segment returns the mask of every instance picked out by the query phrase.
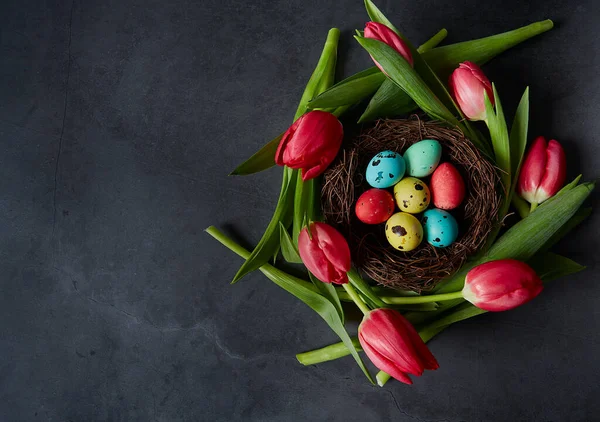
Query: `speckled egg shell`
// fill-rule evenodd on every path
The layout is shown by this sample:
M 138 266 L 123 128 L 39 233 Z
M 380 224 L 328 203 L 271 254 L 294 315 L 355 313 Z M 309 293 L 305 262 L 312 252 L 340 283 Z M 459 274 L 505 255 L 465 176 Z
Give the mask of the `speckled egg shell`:
M 409 147 L 405 152 L 403 157 L 406 165 L 406 174 L 415 177 L 425 177 L 432 174 L 440 161 L 442 149 L 440 143 L 435 140 L 422 140 Z
M 426 211 L 423 215 L 422 220 L 425 239 L 426 239 L 428 243 L 437 248 L 444 248 L 451 245 L 456 239 L 458 235 L 458 225 L 454 217 L 446 211 L 435 208 Z
M 450 210 L 456 208 L 461 204 L 465 197 L 465 184 L 462 177 L 458 171 L 451 163 L 446 162 L 439 165 L 432 175 L 430 183 L 430 188 L 432 197 L 432 201 L 435 207 L 446 210 Z
M 404 212 L 400 212 L 391 216 L 386 223 L 385 230 L 387 240 L 395 249 L 406 252 L 413 250 L 419 246 L 423 238 L 423 229 L 418 219 L 412 215 Z
M 395 210 L 395 204 L 393 196 L 388 191 L 381 189 L 373 188 L 364 192 L 358 199 L 356 204 L 355 211 L 357 218 L 364 223 L 369 224 L 378 224 L 383 223 L 388 220 Z
M 374 156 L 369 163 L 366 170 L 366 179 L 370 186 L 377 188 L 387 188 L 392 186 L 402 179 L 405 173 L 405 163 L 403 158 L 400 154 L 393 151 L 387 150 L 379 153 Z
M 429 189 L 423 181 L 413 177 L 407 177 L 398 182 L 394 187 L 394 196 L 398 206 L 401 211 L 416 214 L 424 211 L 429 205 L 431 196 Z

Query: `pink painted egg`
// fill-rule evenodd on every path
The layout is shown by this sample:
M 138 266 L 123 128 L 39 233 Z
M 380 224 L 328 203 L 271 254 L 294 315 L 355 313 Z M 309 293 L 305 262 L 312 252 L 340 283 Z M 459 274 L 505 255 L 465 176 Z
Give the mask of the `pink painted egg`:
M 450 210 L 458 207 L 464 199 L 466 193 L 464 180 L 456 168 L 450 163 L 446 162 L 439 165 L 434 172 L 431 178 L 430 185 L 430 189 L 434 206 L 439 209 Z
M 386 222 L 391 217 L 395 210 L 395 202 L 393 196 L 387 190 L 374 188 L 366 191 L 358 198 L 355 209 L 356 216 L 361 221 L 367 224 L 377 224 Z

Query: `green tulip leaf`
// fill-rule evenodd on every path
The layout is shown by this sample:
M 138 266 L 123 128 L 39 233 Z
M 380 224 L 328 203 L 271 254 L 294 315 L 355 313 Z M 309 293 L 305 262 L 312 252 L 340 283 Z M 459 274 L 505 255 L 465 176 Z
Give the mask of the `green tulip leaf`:
M 284 225 L 280 221 L 279 225 L 280 233 L 280 241 L 281 251 L 282 255 L 287 262 L 294 263 L 303 263 L 299 255 L 298 250 L 287 230 Z
M 280 235 L 279 227 L 282 223 L 286 228 L 291 222 L 293 211 L 294 190 L 295 186 L 291 179 L 295 178 L 297 171 L 284 167 L 282 186 L 276 207 L 271 219 L 262 237 L 250 255 L 238 271 L 231 283 L 234 284 L 247 274 L 258 269 L 272 258 L 279 247 Z
M 486 92 L 485 93 L 485 103 L 488 128 L 489 128 L 496 164 L 499 167 L 501 179 L 505 190 L 504 194 L 505 198 L 504 203 L 510 203 L 509 193 L 511 185 L 511 173 L 512 175 L 510 143 L 507 125 L 505 120 L 501 102 L 496 90 L 493 84 L 494 102 L 493 106 Z M 501 214 L 498 219 L 501 219 L 505 216 Z
M 381 308 L 388 307 L 385 302 L 382 301 L 378 295 L 373 289 L 360 275 L 356 269 L 352 269 L 348 272 L 348 276 L 350 284 L 357 289 L 361 296 L 366 299 L 371 308 Z
M 384 74 L 376 67 L 372 67 L 347 78 L 333 86 L 314 99 L 307 105 L 312 109 L 320 108 L 337 107 L 341 105 L 353 105 L 359 103 L 376 91 L 383 97 L 380 101 L 387 101 L 394 108 L 388 115 L 396 115 L 410 112 L 416 109 L 416 104 L 401 90 L 392 82 L 387 80 Z M 423 52 L 435 47 L 447 36 L 447 29 L 442 29 L 418 48 L 418 52 Z M 385 95 L 386 90 L 390 92 L 390 87 L 401 106 L 396 105 L 396 100 L 388 99 Z
M 568 258 L 552 252 L 543 252 L 538 254 L 528 261 L 528 264 L 535 270 L 538 275 L 545 283 L 565 276 L 577 273 L 584 270 L 586 267 L 581 265 L 574 261 Z
M 423 53 L 423 57 L 436 72 L 440 77 L 447 78 L 459 64 L 465 61 L 471 61 L 481 66 L 503 52 L 533 37 L 543 33 L 549 30 L 554 26 L 552 20 L 544 20 L 507 32 L 483 38 L 452 44 L 434 49 L 430 51 Z
M 510 160 L 512 168 L 512 191 L 514 191 L 519 175 L 526 147 L 527 143 L 529 115 L 529 88 L 527 87 L 519 103 L 511 129 L 510 136 Z
M 581 208 L 557 231 L 547 240 L 542 249 L 543 250 L 548 250 L 551 248 L 582 222 L 591 215 L 592 209 L 590 206 L 585 208 Z
M 275 154 L 284 133 L 282 133 L 262 147 L 262 148 L 231 172 L 230 175 L 247 175 L 257 173 L 266 170 L 275 165 Z
M 458 126 L 458 121 L 454 116 L 440 101 L 429 87 L 404 58 L 392 48 L 386 44 L 378 40 L 366 38 L 355 37 L 357 40 L 378 63 L 385 69 L 388 74 L 390 79 L 412 98 L 419 107 L 432 118 L 445 122 L 452 126 Z
M 343 105 L 349 105 L 356 104 L 372 94 L 379 88 L 386 78 L 377 67 L 372 67 L 356 74 L 334 85 L 325 91 L 308 103 L 308 107 L 312 109 L 336 107 Z
M 381 118 L 388 118 L 408 114 L 416 110 L 418 107 L 414 101 L 400 88 L 393 82 L 386 78 L 369 102 L 365 110 L 358 120 L 358 123 L 364 123 Z
M 309 277 L 311 281 L 322 295 L 326 298 L 332 303 L 336 310 L 343 325 L 344 323 L 345 317 L 344 313 L 338 293 L 334 286 L 330 283 L 323 282 L 317 278 L 311 273 L 309 271 Z

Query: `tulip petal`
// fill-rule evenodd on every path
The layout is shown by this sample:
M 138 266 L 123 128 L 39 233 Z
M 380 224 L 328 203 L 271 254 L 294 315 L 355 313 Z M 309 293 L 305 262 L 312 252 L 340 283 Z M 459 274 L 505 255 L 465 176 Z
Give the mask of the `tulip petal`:
M 535 202 L 541 203 L 552 196 L 555 195 L 564 184 L 566 177 L 566 157 L 562 147 L 556 140 L 550 140 L 546 150 L 546 159 L 545 172 L 535 195 Z
M 376 349 L 370 345 L 366 339 L 359 333 L 359 341 L 364 351 L 375 366 L 379 369 L 387 373 L 397 380 L 409 385 L 413 384 L 412 380 L 394 364 L 394 362 L 383 355 Z
M 398 52 L 413 68 L 414 64 L 414 59 L 407 43 L 391 29 L 382 23 L 374 22 L 368 22 L 365 27 L 364 32 L 364 37 L 378 40 L 388 45 Z M 375 63 L 385 75 L 383 68 L 371 57 Z
M 326 224 L 317 222 L 311 225 L 311 233 L 314 226 L 315 232 L 315 237 L 318 244 L 327 259 L 338 269 L 345 272 L 349 271 L 351 267 L 350 249 L 346 240 L 339 232 L 332 227 Z
M 290 139 L 292 139 L 296 129 L 299 124 L 299 120 L 297 120 L 289 129 L 285 132 L 281 139 L 275 154 L 275 163 L 280 166 L 285 165 L 284 155 L 285 151 Z
M 502 311 L 512 309 L 530 301 L 538 295 L 543 289 L 542 281 L 531 267 L 524 263 L 513 259 L 502 259 L 504 260 L 491 261 L 475 267 L 467 273 L 463 290 L 463 297 L 479 308 L 490 311 Z
M 330 282 L 329 274 L 327 270 L 328 262 L 323 253 L 316 242 L 313 242 L 309 237 L 308 231 L 305 227 L 300 233 L 298 239 L 299 253 L 302 260 L 307 269 L 312 273 L 320 280 L 324 282 Z
M 534 141 L 523 163 L 519 177 L 518 186 L 518 194 L 530 203 L 538 203 L 536 194 L 546 170 L 546 164 L 548 156 L 546 151 L 547 149 L 546 139 L 542 136 L 538 136 Z
M 460 64 L 458 68 L 452 73 L 449 79 L 449 84 L 452 95 L 459 106 L 464 115 L 471 120 L 486 120 L 485 95 L 486 91 L 491 102 L 494 103 L 494 97 L 492 87 L 490 82 L 481 69 L 474 63 L 466 61 Z
M 298 247 L 301 259 L 308 270 L 320 280 L 327 283 L 331 283 L 344 284 L 348 282 L 347 271 L 350 270 L 351 264 L 350 251 L 347 242 L 339 232 L 327 224 L 318 222 L 310 224 L 310 236 L 307 228 L 302 229 L 298 238 Z
M 371 322 L 368 326 L 371 335 L 370 339 L 372 345 L 377 345 L 378 352 L 392 360 L 405 372 L 418 376 L 422 375 L 424 369 L 419 356 L 419 351 L 415 346 L 414 341 L 422 344 L 426 349 L 426 346 L 415 331 L 416 337 L 411 337 L 408 333 L 415 330 L 409 322 L 404 323 L 405 319 L 402 315 L 395 311 L 379 309 L 371 312 L 369 315 Z

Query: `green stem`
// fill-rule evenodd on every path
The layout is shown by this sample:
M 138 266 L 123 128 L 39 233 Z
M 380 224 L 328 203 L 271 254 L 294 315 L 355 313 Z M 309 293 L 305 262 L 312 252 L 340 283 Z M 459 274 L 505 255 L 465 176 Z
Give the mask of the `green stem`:
M 513 194 L 512 199 L 512 203 L 522 219 L 526 218 L 530 214 L 530 210 L 527 202 L 524 200 L 519 196 L 515 194 Z
M 321 56 L 301 98 L 294 120 L 296 120 L 306 112 L 306 106 L 310 100 L 314 98 L 319 93 L 332 85 L 337 57 L 337 48 L 340 35 L 340 31 L 336 28 L 332 28 L 328 33 L 327 38 Z
M 438 294 L 434 295 L 419 296 L 407 297 L 387 297 L 386 300 L 387 303 L 395 305 L 410 304 L 417 304 L 435 302 L 458 299 L 462 297 L 462 291 L 457 291 L 455 292 Z
M 350 283 L 347 283 L 342 285 L 357 306 L 365 315 L 369 313 L 371 311 L 360 297 L 354 288 Z
M 530 213 L 533 213 L 535 211 L 539 204 L 534 202 L 535 203 L 531 203 Z
M 383 371 L 379 371 L 376 376 L 376 378 L 378 386 L 382 387 L 391 379 L 391 375 Z
M 351 269 L 348 273 L 349 282 L 353 287 L 359 291 L 361 295 L 365 298 L 367 303 L 373 308 L 377 308 L 386 307 L 386 303 L 374 292 L 372 287 L 362 278 L 356 269 Z
M 434 48 L 440 44 L 448 35 L 448 31 L 444 28 L 437 33 L 432 37 L 420 46 L 418 47 L 417 51 L 422 54 Z
M 346 345 L 342 341 L 319 349 L 297 354 L 296 357 L 300 363 L 306 366 L 337 359 L 350 353 Z M 354 337 L 351 340 L 356 350 L 360 352 L 362 349 L 358 338 Z

